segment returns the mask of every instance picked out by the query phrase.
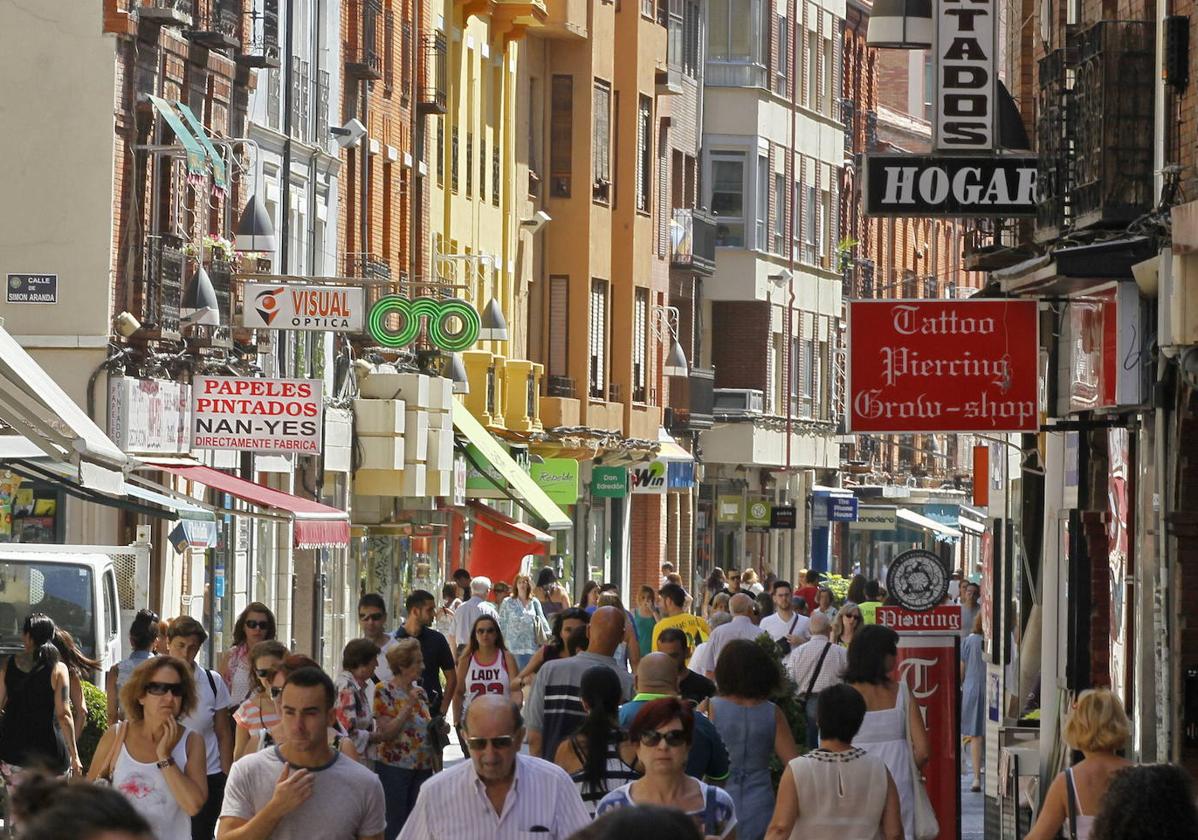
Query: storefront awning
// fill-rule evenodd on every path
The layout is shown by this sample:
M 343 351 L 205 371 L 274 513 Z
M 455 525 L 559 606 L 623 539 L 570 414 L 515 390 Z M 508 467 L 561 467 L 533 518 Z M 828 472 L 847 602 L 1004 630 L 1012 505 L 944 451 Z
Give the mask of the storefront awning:
M 547 555 L 553 539 L 550 535 L 515 520 L 483 503 L 471 501 L 460 511 L 475 524 L 467 564 L 473 574 L 511 582 L 521 570 L 523 559 L 531 555 Z
M 164 121 L 174 134 L 177 141 L 186 152 L 186 167 L 189 179 L 202 179 L 205 174 L 205 161 L 207 156 L 204 149 L 193 135 L 184 125 L 179 116 L 169 102 L 157 96 L 149 95 L 149 99 Z
M 0 420 L 52 459 L 71 465 L 80 484 L 86 488 L 119 495 L 124 493 L 124 474 L 130 465 L 129 459 L 5 329 L 0 326 Z
M 180 466 L 172 462 L 149 460 L 150 466 L 221 491 L 249 503 L 285 516 L 293 521 L 294 547 L 305 549 L 347 546 L 349 541 L 349 519 L 347 513 L 324 504 L 270 488 L 206 466 Z
M 985 525 L 974 520 L 966 518 L 963 516 L 958 516 L 958 521 L 959 527 L 972 533 L 979 535 L 985 533 L 987 529 Z
M 902 523 L 931 532 L 936 540 L 959 539 L 962 535 L 961 531 L 942 524 L 905 508 L 898 508 L 897 513 L 897 519 Z
M 655 459 L 667 462 L 693 462 L 694 458 L 692 454 L 679 445 L 673 437 L 668 433 L 664 427 L 659 427 L 658 441 L 659 447 Z
M 177 101 L 175 105 L 196 138 L 205 150 L 212 171 L 214 188 L 223 192 L 227 185 L 224 162 L 209 138 L 202 123 L 186 104 Z
M 548 530 L 558 530 L 572 527 L 572 521 L 544 492 L 470 412 L 463 404 L 454 399 L 452 410 L 453 423 L 456 430 L 476 447 L 492 468 L 501 474 L 513 494 L 513 500 L 545 522 Z M 474 465 L 482 468 L 488 465 Z

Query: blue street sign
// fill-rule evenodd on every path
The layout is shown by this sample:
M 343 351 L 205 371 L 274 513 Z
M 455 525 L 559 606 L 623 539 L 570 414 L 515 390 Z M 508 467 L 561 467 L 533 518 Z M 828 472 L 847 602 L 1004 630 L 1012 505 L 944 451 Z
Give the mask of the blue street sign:
M 827 500 L 827 511 L 829 521 L 846 522 L 855 522 L 858 518 L 858 499 L 854 497 L 830 496 Z

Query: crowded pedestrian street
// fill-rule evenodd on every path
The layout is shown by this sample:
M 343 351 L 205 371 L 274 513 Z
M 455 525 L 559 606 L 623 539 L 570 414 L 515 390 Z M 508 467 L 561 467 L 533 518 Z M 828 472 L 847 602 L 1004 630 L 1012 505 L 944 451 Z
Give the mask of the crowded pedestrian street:
M 0 840 L 1196 840 L 1198 832 L 1198 535 L 1198 85 L 1191 85 L 1198 15 L 1176 0 L 0 0 L 0 274 Z

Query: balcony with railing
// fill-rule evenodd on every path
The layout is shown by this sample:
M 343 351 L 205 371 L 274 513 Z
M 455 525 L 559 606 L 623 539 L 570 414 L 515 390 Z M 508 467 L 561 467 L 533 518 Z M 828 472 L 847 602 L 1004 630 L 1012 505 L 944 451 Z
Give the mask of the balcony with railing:
M 240 48 L 241 42 L 241 30 L 243 15 L 243 0 L 195 0 L 195 10 L 193 16 L 193 28 L 184 34 L 192 42 L 211 49 L 220 50 Z
M 138 20 L 151 22 L 161 25 L 175 25 L 189 27 L 193 25 L 192 15 L 194 10 L 195 0 L 143 0 L 139 3 L 134 3 L 132 10 L 136 13 Z
M 588 37 L 589 32 L 587 0 L 545 0 L 547 9 L 547 17 L 545 25 L 535 30 L 535 34 L 541 37 L 584 39 Z
M 673 211 L 673 217 L 670 224 L 671 244 L 671 267 L 690 270 L 708 275 L 714 274 L 717 234 L 715 218 L 704 210 L 685 208 L 678 208 Z
M 520 39 L 530 30 L 540 29 L 548 19 L 548 10 L 544 0 L 493 0 L 491 11 L 492 32 L 503 37 L 505 43 Z
M 239 64 L 252 68 L 278 68 L 280 64 L 279 31 L 279 0 L 263 0 L 260 10 L 255 2 L 247 2 L 242 39 L 241 53 L 236 57 Z
M 1029 258 L 1032 252 L 1021 246 L 1020 220 L 1001 218 L 979 218 L 967 221 L 963 235 L 963 245 L 962 254 L 964 269 L 968 271 L 993 271 L 1008 267 Z
M 447 39 L 444 32 L 427 33 L 422 37 L 423 71 L 419 77 L 419 93 L 417 103 L 417 109 L 419 114 L 445 114 L 447 110 L 447 97 L 448 61 Z
M 1052 51 L 1039 61 L 1038 119 L 1036 127 L 1038 160 L 1035 241 L 1044 242 L 1056 239 L 1064 227 L 1069 215 L 1069 190 L 1072 153 L 1071 115 L 1069 104 L 1068 73 L 1071 51 L 1063 48 Z
M 713 403 L 714 369 L 707 369 L 690 366 L 687 377 L 670 377 L 670 390 L 669 430 L 673 433 L 682 433 L 710 428 L 713 424 Z
M 151 335 L 177 338 L 180 331 L 180 313 L 187 256 L 178 238 L 171 236 L 149 236 L 145 239 L 143 251 L 143 270 L 139 296 L 141 305 L 138 315 L 143 328 Z
M 376 80 L 382 78 L 384 47 L 384 23 L 382 19 L 382 5 L 380 0 L 348 0 L 348 23 L 346 27 L 343 51 L 345 58 L 347 76 L 362 80 Z
M 390 265 L 381 255 L 367 252 L 344 254 L 345 277 L 369 281 L 365 284 L 368 303 L 372 304 L 379 298 L 394 291 L 390 282 L 394 279 Z

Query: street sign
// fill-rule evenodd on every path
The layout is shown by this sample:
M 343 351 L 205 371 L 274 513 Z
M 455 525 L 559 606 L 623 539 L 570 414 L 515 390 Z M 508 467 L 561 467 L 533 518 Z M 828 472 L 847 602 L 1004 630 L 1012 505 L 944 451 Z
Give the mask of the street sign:
M 1035 432 L 1039 429 L 1038 406 L 1039 325 L 1038 304 L 1035 300 L 947 300 L 921 299 L 850 301 L 849 310 L 848 426 L 853 433 Z
M 305 285 L 287 285 L 247 282 L 244 286 L 244 304 L 241 315 L 241 325 L 250 328 L 269 328 L 307 331 L 362 332 L 365 322 L 365 289 L 361 287 Z
M 57 304 L 58 274 L 27 274 L 9 273 L 7 277 L 6 292 L 6 302 L 13 303 Z
M 858 517 L 858 499 L 854 497 L 831 496 L 827 497 L 827 517 L 829 521 L 846 522 L 855 522 Z
M 258 452 L 320 454 L 323 425 L 322 380 L 313 380 L 196 376 L 192 385 L 191 446 L 200 449 L 228 449 Z
M 794 530 L 796 527 L 797 516 L 796 507 L 792 505 L 786 506 L 775 506 L 771 509 L 770 520 L 770 527 L 774 529 Z
M 1037 158 L 1033 157 L 942 156 L 885 154 L 866 156 L 862 191 L 867 216 L 974 218 L 990 216 L 1008 217 L 1036 215 Z

